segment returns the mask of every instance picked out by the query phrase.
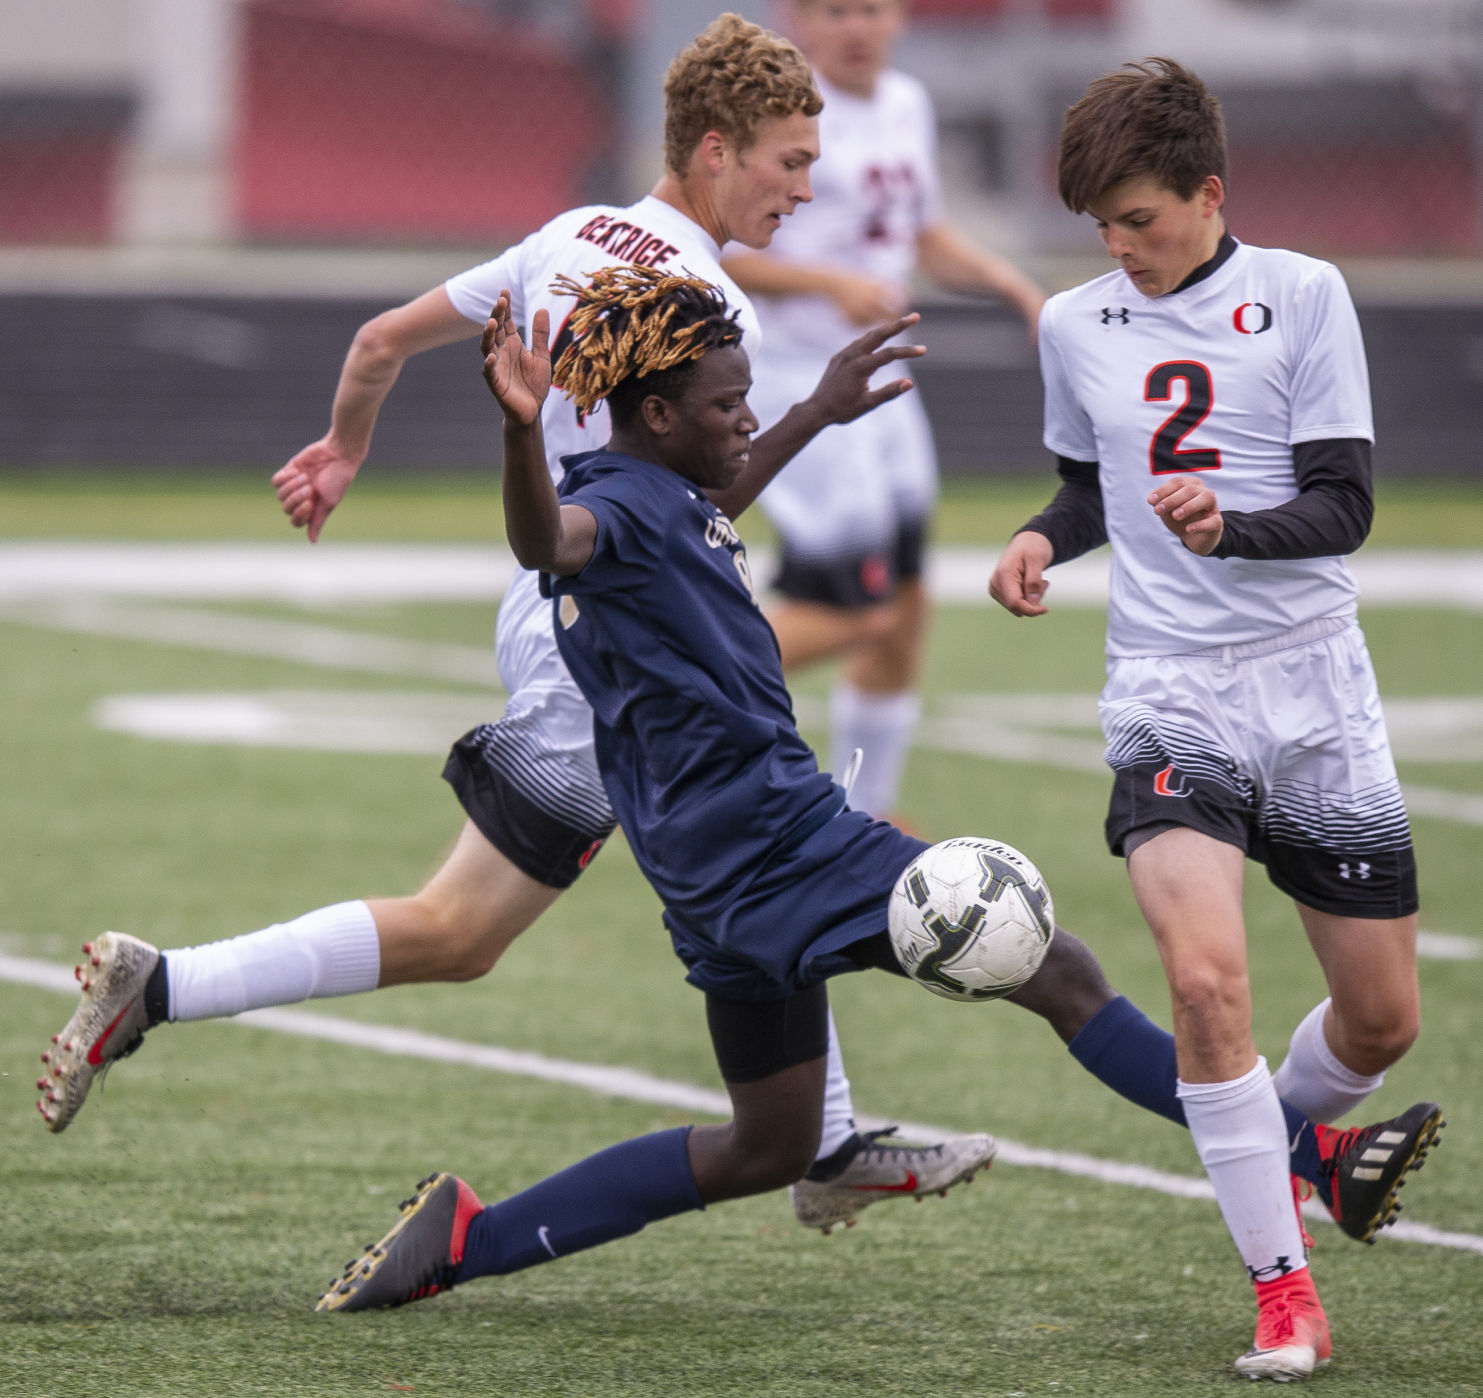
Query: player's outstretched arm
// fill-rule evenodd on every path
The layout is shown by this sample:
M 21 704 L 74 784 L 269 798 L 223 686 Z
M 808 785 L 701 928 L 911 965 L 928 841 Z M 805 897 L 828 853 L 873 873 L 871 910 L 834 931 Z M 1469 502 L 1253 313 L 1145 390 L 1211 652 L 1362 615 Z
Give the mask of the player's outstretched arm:
M 310 542 L 316 542 L 327 518 L 344 497 L 367 454 L 380 407 L 393 386 L 407 357 L 477 334 L 480 328 L 455 309 L 442 286 L 366 322 L 354 337 L 341 372 L 332 408 L 330 429 L 324 437 L 300 450 L 271 479 L 282 509 L 296 528 L 306 528 Z
M 997 296 L 1014 305 L 1026 322 L 1031 338 L 1035 336 L 1040 310 L 1046 298 L 1040 286 L 1007 259 L 972 242 L 947 223 L 940 223 L 922 230 L 917 239 L 917 264 L 921 271 L 933 281 L 951 290 Z
M 797 262 L 778 256 L 751 252 L 728 255 L 722 265 L 742 289 L 751 295 L 784 296 L 814 295 L 829 298 L 852 325 L 867 327 L 903 315 L 912 303 L 909 287 L 845 267 Z
M 507 537 L 519 563 L 524 567 L 563 576 L 578 573 L 591 557 L 596 537 L 596 521 L 590 512 L 579 505 L 561 505 L 548 471 L 540 413 L 550 389 L 552 373 L 549 349 L 549 313 L 542 308 L 532 318 L 530 347 L 524 346 L 513 323 L 508 290 L 501 292 L 482 335 L 483 376 L 504 413 L 504 456 L 502 485 Z
M 991 576 L 988 587 L 991 596 L 1015 616 L 1028 617 L 1043 615 L 1048 609 L 1043 600 L 1050 584 L 1043 573 L 1054 560 L 1054 548 L 1048 537 L 1028 528 L 1014 535 L 1002 553 Z
M 709 492 L 711 500 L 733 519 L 746 509 L 793 456 L 826 426 L 853 420 L 914 388 L 911 379 L 899 379 L 877 388 L 869 387 L 872 376 L 887 364 L 924 355 L 926 351 L 922 345 L 894 345 L 887 343 L 919 321 L 921 316 L 913 312 L 876 326 L 833 355 L 813 392 L 752 444 L 748 465 L 736 482 L 726 490 Z

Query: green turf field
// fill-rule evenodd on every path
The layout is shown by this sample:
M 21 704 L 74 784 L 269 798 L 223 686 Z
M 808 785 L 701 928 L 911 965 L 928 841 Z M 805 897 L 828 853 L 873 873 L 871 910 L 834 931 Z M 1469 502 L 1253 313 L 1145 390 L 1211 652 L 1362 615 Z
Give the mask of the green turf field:
M 728 1204 L 583 1255 L 391 1313 L 319 1317 L 310 1306 L 340 1264 L 390 1225 L 397 1202 L 429 1168 L 452 1169 L 492 1200 L 617 1139 L 689 1119 L 683 1112 L 534 1080 L 224 1023 L 164 1026 L 111 1075 L 67 1134 L 50 1137 L 33 1109 L 37 1056 L 72 1008 L 68 994 L 0 981 L 0 1394 L 42 1398 L 100 1394 L 754 1395 L 1156 1395 L 1231 1391 L 1230 1360 L 1250 1342 L 1250 1291 L 1213 1204 L 1006 1162 L 948 1199 L 871 1208 L 856 1229 L 825 1238 L 798 1229 L 781 1195 Z M 241 744 L 169 742 L 98 727 L 95 706 L 112 695 L 271 694 L 290 704 L 376 704 L 413 691 L 479 712 L 499 702 L 473 685 L 301 662 L 68 627 L 0 602 L 5 760 L 0 795 L 0 956 L 69 965 L 82 939 L 111 926 L 172 946 L 233 935 L 342 898 L 413 890 L 461 823 L 434 752 L 383 755 Z M 1099 614 L 1064 607 L 1036 624 L 957 605 L 937 612 L 925 693 L 932 743 L 915 754 L 901 810 L 932 839 L 969 831 L 1010 839 L 1038 860 L 1054 891 L 1059 919 L 1094 945 L 1116 984 L 1167 1024 L 1163 979 L 1120 870 L 1100 843 L 1107 779 L 1073 764 L 975 758 L 941 735 L 988 695 L 1095 695 L 1101 674 Z M 1379 1116 L 1431 1095 L 1449 1108 L 1443 1148 L 1405 1192 L 1405 1220 L 1476 1240 L 1475 1249 L 1388 1238 L 1367 1249 L 1321 1227 L 1313 1262 L 1335 1330 L 1336 1361 L 1316 1382 L 1328 1391 L 1377 1396 L 1483 1393 L 1483 1213 L 1476 1164 L 1483 1152 L 1483 1056 L 1476 1041 L 1483 958 L 1422 960 L 1425 1032 L 1371 1105 Z M 619 840 L 485 981 L 317 1003 L 313 1013 L 604 1065 L 716 1089 L 699 996 L 684 985 L 650 895 Z M 952 1006 L 884 975 L 837 981 L 833 999 L 860 1109 L 1191 1176 L 1199 1171 L 1186 1135 L 1111 1096 L 1071 1062 L 1050 1031 L 1010 1006 Z M 285 534 L 263 487 L 85 479 L 0 483 L 0 539 L 266 540 Z M 1434 605 L 1450 585 L 1443 555 L 1420 569 L 1414 606 L 1368 610 L 1364 618 L 1387 700 L 1483 702 L 1483 613 Z M 490 540 L 499 526 L 494 490 L 460 482 L 369 483 L 331 527 L 349 540 Z M 493 612 L 489 605 L 384 603 L 313 608 L 250 602 L 190 604 L 228 623 L 245 618 L 486 650 Z M 1258 1043 L 1275 1065 L 1293 1023 L 1320 997 L 1320 979 L 1285 903 L 1253 875 L 1249 900 Z M 1483 935 L 1476 884 L 1483 826 L 1455 816 L 1416 818 L 1425 928 L 1464 957 Z M 1476 549 L 1483 536 L 1483 490 L 1393 487 L 1383 494 L 1375 547 Z M 1446 743 L 1408 739 L 1402 779 L 1474 809 L 1483 795 L 1483 727 L 1463 725 Z M 942 517 L 945 540 L 994 546 L 1041 501 L 1040 486 L 954 490 Z M 1094 746 L 1092 727 L 1030 700 L 1024 723 Z M 799 682 L 800 713 L 815 714 L 826 676 Z

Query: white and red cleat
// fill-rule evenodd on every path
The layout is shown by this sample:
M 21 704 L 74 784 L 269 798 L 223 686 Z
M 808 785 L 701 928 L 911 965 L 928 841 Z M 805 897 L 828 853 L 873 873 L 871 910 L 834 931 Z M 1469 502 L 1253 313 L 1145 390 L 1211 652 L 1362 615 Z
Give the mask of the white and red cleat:
M 115 1061 L 137 1049 L 148 1026 L 143 990 L 159 961 L 159 950 L 139 939 L 112 931 L 83 946 L 86 961 L 74 969 L 82 987 L 81 1002 L 63 1030 L 52 1038 L 52 1046 L 40 1056 L 47 1072 L 36 1084 L 41 1092 L 37 1107 L 52 1132 L 65 1130 L 85 1102 L 94 1078 Z

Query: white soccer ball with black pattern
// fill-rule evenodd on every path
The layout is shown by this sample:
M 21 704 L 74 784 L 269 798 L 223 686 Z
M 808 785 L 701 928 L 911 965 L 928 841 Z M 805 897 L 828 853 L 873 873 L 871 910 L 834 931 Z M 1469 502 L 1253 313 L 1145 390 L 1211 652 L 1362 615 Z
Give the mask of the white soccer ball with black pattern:
M 1042 965 L 1053 937 L 1054 915 L 1051 896 L 1037 867 L 1019 851 L 1004 843 L 975 837 L 959 837 L 936 844 L 913 859 L 896 882 L 888 903 L 888 930 L 896 955 L 911 978 L 936 994 L 955 1000 L 976 1001 L 999 999 L 1025 984 Z

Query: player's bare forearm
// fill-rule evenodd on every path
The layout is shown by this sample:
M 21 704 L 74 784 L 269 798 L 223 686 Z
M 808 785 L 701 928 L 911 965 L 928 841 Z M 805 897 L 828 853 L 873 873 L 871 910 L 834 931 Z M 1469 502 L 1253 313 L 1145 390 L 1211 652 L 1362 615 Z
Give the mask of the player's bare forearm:
M 408 356 L 473 335 L 478 328 L 455 309 L 441 286 L 406 304 L 381 313 L 360 327 L 347 353 L 332 405 L 330 429 L 322 439 L 305 447 L 274 475 L 272 482 L 282 509 L 296 528 L 306 528 L 310 542 L 316 542 L 329 514 L 342 500 L 367 455 L 381 405 L 393 387 Z
M 521 567 L 557 573 L 562 541 L 561 506 L 546 465 L 543 433 L 539 419 L 526 425 L 505 415 L 503 441 L 502 493 L 507 539 Z
M 735 483 L 723 491 L 709 492 L 711 500 L 733 519 L 750 506 L 762 490 L 811 439 L 828 426 L 851 421 L 913 388 L 910 379 L 899 379 L 877 388 L 870 388 L 870 380 L 884 365 L 921 356 L 927 351 L 921 345 L 894 345 L 886 343 L 921 320 L 914 312 L 880 324 L 855 339 L 832 357 L 813 392 L 803 402 L 793 405 L 780 421 L 753 442 L 747 467 Z
M 917 260 L 919 269 L 933 281 L 952 290 L 998 296 L 1015 305 L 1033 331 L 1045 298 L 1043 290 L 1028 276 L 1006 258 L 972 243 L 949 224 L 937 224 L 918 235 Z
M 428 350 L 478 335 L 480 327 L 455 310 L 443 287 L 437 287 L 410 302 L 373 317 L 357 330 L 343 365 L 331 412 L 331 428 L 326 438 L 342 456 L 358 465 L 367 455 L 380 408 L 394 386 L 407 359 Z
M 541 411 L 551 386 L 548 311 L 539 309 L 531 321 L 529 348 L 523 344 L 512 318 L 509 291 L 502 291 L 482 334 L 483 377 L 502 410 L 504 419 L 502 488 L 507 538 L 521 566 L 566 577 L 579 572 L 591 557 L 596 537 L 596 520 L 585 507 L 561 505 L 547 466 Z
M 752 295 L 783 296 L 821 296 L 829 298 L 853 324 L 865 326 L 902 314 L 910 303 L 909 288 L 854 269 L 822 264 L 796 262 L 781 257 L 748 253 L 728 257 L 722 265 L 742 289 Z

